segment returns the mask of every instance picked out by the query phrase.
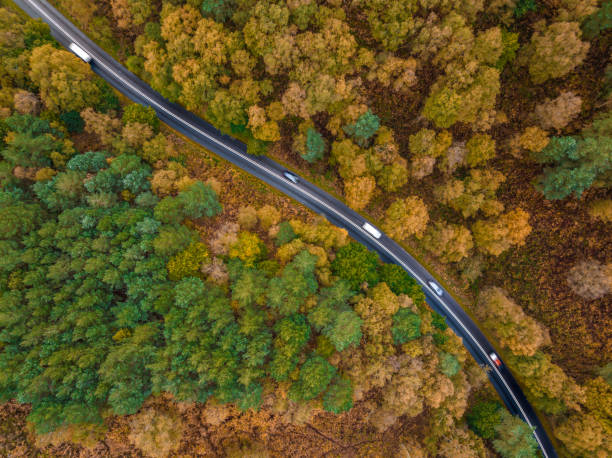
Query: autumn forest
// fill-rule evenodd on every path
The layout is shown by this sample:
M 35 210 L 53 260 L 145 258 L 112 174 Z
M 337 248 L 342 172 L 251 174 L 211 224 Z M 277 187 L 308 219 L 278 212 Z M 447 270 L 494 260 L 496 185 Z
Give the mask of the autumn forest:
M 132 103 L 54 39 L 45 23 L 30 18 L 10 0 L 0 0 L 0 456 L 224 456 L 541 457 L 530 427 L 507 410 L 487 376 L 442 316 L 429 307 L 418 283 L 399 266 L 387 263 L 320 216 L 202 148 L 161 122 L 152 108 Z M 612 60 L 612 3 L 608 0 L 168 0 L 52 0 L 53 4 L 101 47 L 166 98 L 181 105 L 247 145 L 248 153 L 269 156 L 337 197 L 375 223 L 438 277 L 494 344 L 541 419 L 560 457 L 603 457 L 612 455 Z

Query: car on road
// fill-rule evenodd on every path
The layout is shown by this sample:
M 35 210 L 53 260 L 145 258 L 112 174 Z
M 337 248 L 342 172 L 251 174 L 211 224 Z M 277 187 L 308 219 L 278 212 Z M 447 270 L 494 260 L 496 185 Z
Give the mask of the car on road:
M 375 238 L 378 239 L 380 238 L 382 234 L 379 230 L 369 223 L 365 222 L 362 227 L 363 229 Z
M 284 171 L 283 174 L 285 177 L 286 178 L 293 183 L 296 184 L 299 182 L 299 177 L 295 174 L 289 171 Z
M 437 295 L 441 297 L 443 295 L 443 291 L 441 287 L 436 283 L 433 281 L 429 281 L 428 283 L 431 288 L 435 291 Z
M 74 43 L 69 44 L 69 49 L 86 63 L 90 63 L 92 61 L 92 57 L 84 50 L 81 47 Z
M 497 367 L 501 367 L 502 363 L 497 354 L 493 352 L 492 351 L 489 355 L 490 358 Z

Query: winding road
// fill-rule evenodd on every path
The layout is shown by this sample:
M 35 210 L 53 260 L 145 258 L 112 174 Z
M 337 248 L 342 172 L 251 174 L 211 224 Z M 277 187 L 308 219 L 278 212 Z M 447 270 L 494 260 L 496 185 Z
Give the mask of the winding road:
M 119 91 L 135 102 L 153 107 L 162 121 L 187 137 L 327 218 L 332 223 L 347 230 L 353 238 L 378 253 L 384 261 L 398 264 L 414 277 L 423 288 L 430 306 L 445 317 L 449 325 L 463 340 L 464 345 L 479 364 L 491 368 L 488 372 L 490 380 L 510 411 L 519 416 L 534 429 L 534 435 L 544 456 L 552 458 L 558 456 L 539 419 L 513 376 L 503 363 L 498 367 L 490 356 L 496 350 L 457 302 L 439 284 L 431 274 L 399 245 L 384 234 L 377 239 L 362 227 L 367 220 L 335 198 L 302 178 L 295 183 L 287 179 L 283 173 L 288 169 L 268 158 L 246 154 L 245 144 L 222 133 L 211 125 L 183 108 L 168 101 L 106 53 L 53 7 L 44 0 L 13 0 L 31 17 L 40 18 L 50 26 L 53 36 L 66 47 L 74 42 L 92 57 L 90 64 L 93 70 Z

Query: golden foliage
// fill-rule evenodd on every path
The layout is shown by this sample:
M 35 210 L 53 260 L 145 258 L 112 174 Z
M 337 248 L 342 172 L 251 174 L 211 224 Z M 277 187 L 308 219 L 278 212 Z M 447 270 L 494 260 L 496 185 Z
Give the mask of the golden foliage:
M 531 233 L 532 228 L 529 224 L 529 214 L 520 208 L 515 209 L 488 220 L 480 220 L 475 223 L 472 228 L 475 242 L 479 249 L 485 253 L 497 256 L 508 249 L 513 245 L 523 245 L 527 236 Z
M 202 264 L 208 260 L 208 250 L 205 244 L 198 242 L 193 242 L 183 251 L 179 253 L 169 260 L 167 264 L 168 278 L 173 281 L 178 281 L 187 276 L 198 276 Z
M 80 112 L 81 117 L 85 123 L 84 129 L 87 132 L 96 134 L 101 143 L 106 146 L 110 146 L 114 140 L 119 134 L 121 127 L 121 120 L 111 115 L 111 113 L 99 113 L 89 107 Z
M 612 222 L 612 199 L 603 199 L 599 200 L 596 200 L 590 203 L 589 208 L 589 213 L 592 218 L 601 220 L 603 222 Z
M 472 235 L 466 227 L 461 225 L 442 222 L 437 222 L 432 226 L 430 225 L 423 238 L 423 242 L 427 249 L 439 257 L 444 262 L 457 262 L 467 256 L 473 247 Z
M 149 408 L 141 411 L 132 417 L 129 424 L 130 429 L 129 440 L 146 455 L 153 458 L 161 458 L 166 457 L 179 446 L 184 428 L 181 418 L 176 412 L 168 410 L 157 410 L 153 408 Z
M 278 224 L 280 220 L 281 215 L 277 208 L 270 205 L 266 205 L 257 210 L 257 216 L 259 219 L 259 223 L 263 230 L 268 230 L 272 226 Z
M 429 219 L 428 209 L 424 202 L 417 196 L 410 196 L 404 199 L 397 199 L 387 208 L 383 227 L 389 236 L 398 240 L 404 240 L 413 235 L 421 238 L 427 226 Z
M 30 59 L 30 71 L 29 75 L 32 80 L 39 88 L 40 97 L 47 108 L 58 111 L 80 110 L 96 101 L 99 94 L 99 88 L 91 81 L 92 73 L 88 65 L 68 51 L 55 48 L 48 44 L 33 49 Z
M 238 234 L 237 240 L 234 244 L 230 246 L 228 254 L 231 258 L 238 258 L 244 262 L 246 266 L 253 266 L 256 260 L 265 254 L 265 246 L 259 237 L 255 234 L 247 231 L 243 231 Z
M 564 92 L 554 99 L 546 99 L 535 107 L 535 116 L 540 126 L 544 129 L 555 129 L 558 131 L 566 126 L 580 113 L 582 105 L 582 99 L 572 92 Z
M 352 208 L 356 210 L 360 210 L 366 207 L 370 201 L 376 188 L 376 182 L 374 178 L 368 174 L 364 176 L 359 176 L 344 182 L 344 193 L 347 204 Z
M 523 312 L 522 308 L 509 298 L 501 288 L 491 287 L 482 291 L 478 298 L 478 306 L 476 310 L 477 315 L 484 325 L 497 338 L 499 343 L 517 355 L 533 356 L 538 349 L 551 343 L 550 337 L 547 329 Z

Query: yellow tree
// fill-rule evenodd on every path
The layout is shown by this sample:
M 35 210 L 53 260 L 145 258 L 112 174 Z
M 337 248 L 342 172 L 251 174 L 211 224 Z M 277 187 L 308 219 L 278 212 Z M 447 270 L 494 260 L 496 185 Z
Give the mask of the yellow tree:
M 580 65 L 586 56 L 589 48 L 589 43 L 581 41 L 581 35 L 580 24 L 576 22 L 557 22 L 547 26 L 542 22 L 535 24 L 536 30 L 531 38 L 530 42 L 523 50 L 522 58 L 527 64 L 532 81 L 537 84 L 542 83 L 551 78 L 563 77 L 572 71 L 576 66 Z
M 357 177 L 345 181 L 344 186 L 344 192 L 347 204 L 352 208 L 356 210 L 360 210 L 366 207 L 370 201 L 376 188 L 376 182 L 374 178 L 368 174 L 364 176 Z
M 441 222 L 436 222 L 433 226 L 429 226 L 423 238 L 423 242 L 429 251 L 440 257 L 443 262 L 457 262 L 468 256 L 469 252 L 473 246 L 472 233 L 464 226 L 456 224 Z
M 485 253 L 497 256 L 508 249 L 513 245 L 523 245 L 527 236 L 531 233 L 532 228 L 529 224 L 529 214 L 520 208 L 518 208 L 491 219 L 477 221 L 472 228 L 476 244 L 481 251 Z
M 383 227 L 389 236 L 398 240 L 404 240 L 413 235 L 420 237 L 422 236 L 429 220 L 428 209 L 424 202 L 418 196 L 410 196 L 404 199 L 398 199 L 391 204 L 386 211 Z
M 550 338 L 547 329 L 523 312 L 522 308 L 509 298 L 502 289 L 495 287 L 490 287 L 481 292 L 478 299 L 477 315 L 488 329 L 495 335 L 502 346 L 507 348 L 515 354 L 529 356 L 533 356 L 540 347 L 550 344 Z
M 46 107 L 55 111 L 61 111 L 80 110 L 97 102 L 100 95 L 100 91 L 93 81 L 93 75 L 88 65 L 68 51 L 57 49 L 47 44 L 33 50 L 30 59 L 30 71 L 29 75 L 34 84 L 38 86 L 41 98 Z

